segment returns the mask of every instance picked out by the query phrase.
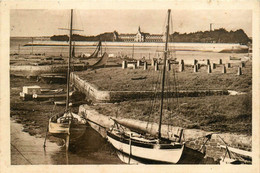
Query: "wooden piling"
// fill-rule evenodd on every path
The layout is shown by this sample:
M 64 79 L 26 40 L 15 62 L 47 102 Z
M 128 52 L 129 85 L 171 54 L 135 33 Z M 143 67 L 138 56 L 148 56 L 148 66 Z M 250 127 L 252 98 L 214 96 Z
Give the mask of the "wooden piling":
M 180 63 L 179 66 L 179 70 L 180 72 L 184 71 L 184 63 Z
M 226 66 L 224 64 L 222 68 L 222 73 L 225 74 L 226 72 Z
M 136 69 L 136 64 L 134 63 L 133 65 L 133 69 Z
M 154 66 L 155 68 L 154 67 L 155 71 L 158 71 L 159 70 L 159 66 L 157 62 L 156 61 Z
M 137 67 L 139 67 L 141 63 L 141 61 L 139 60 L 137 60 Z
M 245 67 L 245 63 L 243 62 L 241 62 L 240 67 L 243 67 L 241 68 Z
M 210 61 L 211 60 L 207 59 L 207 65 L 210 65 Z
M 194 58 L 193 65 L 195 66 L 197 64 L 197 60 L 195 59 Z
M 167 71 L 170 71 L 171 69 L 171 65 L 170 62 L 166 68 L 167 68 Z
M 124 61 L 122 63 L 122 69 L 128 68 L 127 67 L 127 63 L 128 62 Z
M 198 72 L 198 68 L 196 64 L 194 66 L 194 71 L 195 73 Z
M 239 76 L 242 75 L 242 69 L 243 68 L 239 67 L 238 68 L 237 76 L 238 74 Z
M 212 68 L 215 69 L 216 69 L 216 64 L 214 63 L 212 63 Z
M 230 65 L 232 64 L 228 63 L 226 64 L 227 68 L 230 68 L 232 66 Z
M 144 70 L 147 70 L 147 62 L 145 60 L 144 65 Z
M 210 63 L 208 66 L 208 73 L 211 73 L 212 72 Z
M 166 65 L 167 67 L 170 63 L 170 61 L 168 60 L 166 60 Z
M 222 59 L 219 59 L 219 64 L 222 64 Z
M 200 68 L 200 64 L 198 62 L 197 67 L 199 71 Z
M 155 66 L 155 62 L 156 63 L 155 59 L 152 59 L 151 66 Z

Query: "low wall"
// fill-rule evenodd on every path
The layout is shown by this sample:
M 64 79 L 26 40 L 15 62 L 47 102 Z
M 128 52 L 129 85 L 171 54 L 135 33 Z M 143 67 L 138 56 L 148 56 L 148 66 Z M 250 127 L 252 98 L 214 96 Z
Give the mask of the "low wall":
M 214 160 L 219 160 L 225 155 L 226 149 L 220 146 L 225 146 L 226 144 L 230 147 L 247 151 L 251 151 L 252 147 L 252 136 L 241 135 L 226 133 L 220 133 L 222 134 L 193 129 L 184 129 L 183 134 L 183 141 L 185 141 L 185 145 L 189 148 L 205 153 L 206 157 L 214 158 Z M 106 137 L 106 129 L 108 129 L 115 123 L 111 120 L 109 116 L 103 115 L 98 112 L 87 105 L 81 105 L 79 108 L 79 113 L 95 123 L 90 122 L 90 125 L 104 137 Z M 167 125 L 163 125 L 161 130 L 162 134 L 162 137 L 167 137 L 174 140 L 174 134 L 179 134 L 181 127 L 169 127 L 170 133 Z M 134 124 L 135 126 L 139 126 L 142 129 L 146 129 L 147 125 L 147 122 L 137 120 L 129 119 L 119 119 L 123 121 Z M 158 128 L 158 123 L 149 124 L 147 130 L 151 133 L 156 135 Z M 206 143 L 207 138 L 206 135 L 212 134 L 210 139 Z M 205 147 L 205 151 L 203 148 L 204 142 L 206 142 Z M 225 142 L 224 144 L 223 139 Z
M 192 51 L 190 50 L 199 51 L 206 51 L 219 52 L 225 50 L 229 50 L 235 52 L 238 50 L 242 50 L 247 51 L 248 47 L 249 46 L 243 45 L 241 45 L 237 43 L 191 43 L 177 42 L 173 43 L 171 41 L 168 45 L 174 47 L 175 50 L 181 50 Z M 116 47 L 120 49 L 127 47 L 128 47 L 132 48 L 134 44 L 135 49 L 141 48 L 145 48 L 154 49 L 163 48 L 165 43 L 161 42 L 106 42 L 106 45 L 107 49 Z M 68 46 L 68 43 L 64 41 L 34 41 L 33 43 L 31 42 L 28 43 L 24 46 L 32 46 L 30 45 L 39 46 Z M 91 47 L 96 46 L 97 41 L 82 41 L 84 42 L 80 42 L 75 46 Z
M 111 100 L 109 91 L 102 91 L 98 90 L 96 86 L 88 82 L 87 82 L 82 79 L 77 75 L 75 73 L 71 73 L 71 75 L 70 79 L 73 84 L 76 88 L 87 96 L 93 98 L 95 101 L 100 102 L 107 102 Z
M 37 76 L 43 73 L 66 73 L 68 68 L 66 64 L 61 64 L 63 65 L 45 65 L 41 66 L 25 65 L 16 65 L 18 66 L 12 65 L 10 67 L 10 73 L 14 75 L 21 76 Z M 84 70 L 88 67 L 83 64 L 77 64 L 71 66 L 72 70 L 79 71 Z
M 142 99 L 154 97 L 155 94 L 160 95 L 161 93 L 159 92 L 155 93 L 152 91 L 102 91 L 98 90 L 97 86 L 80 78 L 77 74 L 73 73 L 71 73 L 71 81 L 77 89 L 85 94 L 96 102 L 113 102 L 129 100 L 134 99 Z M 172 97 L 170 98 L 179 97 L 199 97 L 203 96 L 220 95 L 227 95 L 229 94 L 227 90 L 196 90 L 192 91 L 186 91 L 170 92 L 165 95 L 165 97 Z

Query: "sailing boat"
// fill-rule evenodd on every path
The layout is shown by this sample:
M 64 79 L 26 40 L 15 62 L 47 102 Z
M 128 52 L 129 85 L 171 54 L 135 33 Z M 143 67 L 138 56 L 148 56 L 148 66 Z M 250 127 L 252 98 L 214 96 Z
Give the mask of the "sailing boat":
M 100 40 L 95 50 L 94 51 L 90 56 L 86 57 L 85 56 L 78 58 L 81 60 L 88 60 L 94 58 L 98 58 L 98 55 L 100 51 L 102 56 L 102 44 L 101 40 Z
M 168 13 L 168 20 L 166 30 L 166 38 L 164 55 L 163 68 L 162 86 L 161 95 L 161 99 L 160 116 L 158 132 L 156 135 L 152 134 L 147 136 L 147 132 L 140 133 L 141 129 L 138 130 L 133 124 L 132 126 L 121 121 L 113 118 L 116 126 L 107 131 L 107 136 L 108 140 L 114 147 L 119 157 L 122 161 L 130 164 L 133 163 L 177 163 L 180 159 L 182 155 L 184 147 L 184 143 L 181 142 L 182 130 L 176 141 L 171 141 L 173 140 L 163 138 L 161 135 L 162 118 L 164 98 L 165 73 L 166 71 L 166 62 L 168 51 L 168 44 L 169 26 L 170 14 L 171 10 L 169 8 Z
M 70 63 L 72 55 L 72 44 L 71 46 L 72 40 L 72 30 L 73 14 L 73 10 L 71 10 L 70 32 L 69 43 L 69 56 L 68 60 L 67 81 L 67 87 L 66 106 L 65 113 L 61 113 L 57 115 L 52 116 L 49 120 L 49 124 L 48 129 L 49 133 L 56 137 L 61 138 L 65 140 L 66 148 L 68 151 L 70 141 L 72 141 L 77 139 L 83 135 L 86 129 L 86 124 L 87 122 L 85 118 L 76 114 L 71 112 L 69 108 L 69 104 L 70 78 Z
M 85 57 L 85 56 L 79 58 L 79 60 L 86 60 L 99 58 L 94 64 L 90 65 L 89 65 L 86 67 L 92 69 L 97 68 L 104 67 L 106 64 L 109 57 L 107 53 L 106 54 L 106 50 L 103 54 L 102 51 L 102 45 L 101 40 L 100 40 L 95 50 L 89 57 Z M 98 56 L 99 54 L 100 52 L 100 56 Z

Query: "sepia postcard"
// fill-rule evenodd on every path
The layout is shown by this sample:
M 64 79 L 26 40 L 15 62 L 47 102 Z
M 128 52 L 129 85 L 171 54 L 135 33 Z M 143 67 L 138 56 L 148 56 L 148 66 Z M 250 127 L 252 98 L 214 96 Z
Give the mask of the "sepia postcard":
M 259 150 L 259 94 L 260 64 L 259 60 L 260 2 L 256 0 L 248 1 L 184 1 L 171 0 L 167 1 L 87 1 L 48 1 L 0 1 L 1 12 L 0 27 L 1 92 L 0 99 L 1 112 L 0 139 L 1 172 L 149 172 L 259 172 L 260 155 Z

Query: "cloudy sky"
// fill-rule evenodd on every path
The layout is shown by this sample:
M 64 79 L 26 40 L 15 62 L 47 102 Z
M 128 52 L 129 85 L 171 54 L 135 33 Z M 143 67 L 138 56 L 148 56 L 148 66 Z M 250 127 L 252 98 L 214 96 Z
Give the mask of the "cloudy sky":
M 96 35 L 105 32 L 111 32 L 115 30 L 121 33 L 136 33 L 139 25 L 143 32 L 148 32 L 154 34 L 159 34 L 163 33 L 167 14 L 167 10 L 155 9 L 157 10 L 109 10 L 104 9 L 100 10 L 74 10 L 74 17 L 73 28 L 85 30 L 77 33 L 83 35 Z M 243 29 L 248 36 L 252 36 L 252 10 L 171 10 L 172 24 L 172 32 L 188 33 L 192 32 L 209 30 L 211 22 L 214 30 L 222 27 L 227 29 L 228 31 L 232 30 Z M 67 34 L 69 31 L 59 30 L 58 28 L 69 28 L 70 10 L 30 10 L 18 9 L 16 10 L 11 10 L 10 17 L 10 22 L 11 36 L 50 36 L 56 34 Z

